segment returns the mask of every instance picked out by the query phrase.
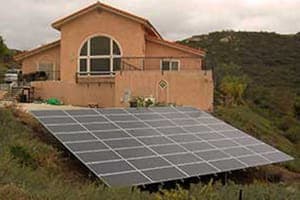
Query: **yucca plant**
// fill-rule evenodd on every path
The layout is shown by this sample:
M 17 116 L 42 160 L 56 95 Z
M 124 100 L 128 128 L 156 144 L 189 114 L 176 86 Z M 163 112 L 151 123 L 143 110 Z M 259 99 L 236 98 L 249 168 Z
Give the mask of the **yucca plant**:
M 222 80 L 220 86 L 220 90 L 222 93 L 224 97 L 226 106 L 227 105 L 237 105 L 242 104 L 244 103 L 243 96 L 247 87 L 247 85 L 246 78 L 242 77 L 232 76 L 225 76 Z

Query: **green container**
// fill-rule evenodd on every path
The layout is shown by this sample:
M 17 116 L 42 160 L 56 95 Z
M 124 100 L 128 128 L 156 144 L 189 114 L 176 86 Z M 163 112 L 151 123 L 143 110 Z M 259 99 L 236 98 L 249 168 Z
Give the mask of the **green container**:
M 51 98 L 47 99 L 46 103 L 52 105 L 62 105 L 62 104 L 58 99 L 54 98 Z

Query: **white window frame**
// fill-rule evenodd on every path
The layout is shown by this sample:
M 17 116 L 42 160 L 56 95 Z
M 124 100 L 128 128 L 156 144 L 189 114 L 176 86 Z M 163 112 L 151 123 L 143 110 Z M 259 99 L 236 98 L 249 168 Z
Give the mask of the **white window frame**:
M 176 59 L 162 59 L 160 62 L 160 70 L 163 71 L 180 71 L 180 60 Z M 163 62 L 169 62 L 169 70 L 163 70 Z M 178 68 L 177 70 L 173 70 L 172 68 L 172 64 L 173 62 L 177 62 L 178 64 Z
M 90 76 L 91 71 L 90 70 L 90 59 L 105 58 L 109 58 L 110 60 L 110 70 L 106 72 L 109 72 L 112 76 L 113 74 L 113 59 L 116 58 L 121 58 L 122 56 L 122 50 L 120 44 L 114 39 L 110 36 L 106 35 L 93 35 L 83 42 L 83 43 L 80 47 L 78 55 L 77 74 L 78 72 L 80 76 Z M 110 55 L 90 55 L 91 51 L 90 46 L 90 42 L 92 38 L 96 38 L 94 37 L 106 37 L 110 39 Z M 87 67 L 87 71 L 84 72 L 80 71 L 80 60 L 82 59 L 86 59 L 87 63 L 86 62 Z M 116 43 L 120 51 L 120 55 L 114 55 L 113 52 L 113 45 L 114 41 Z M 87 55 L 85 56 L 80 56 L 81 50 L 85 44 L 86 42 L 87 44 Z M 87 73 L 86 75 L 80 74 L 82 73 Z M 96 70 L 95 73 L 97 73 Z M 99 75 L 102 76 L 104 75 Z

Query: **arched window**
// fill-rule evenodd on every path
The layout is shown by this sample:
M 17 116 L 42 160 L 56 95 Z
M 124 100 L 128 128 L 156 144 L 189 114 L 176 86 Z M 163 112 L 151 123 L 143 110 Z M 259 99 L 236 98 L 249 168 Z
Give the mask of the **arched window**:
M 79 68 L 78 70 L 80 75 L 104 75 L 111 74 L 115 71 L 120 70 L 121 62 L 121 52 L 119 47 L 117 43 L 112 39 L 108 37 L 104 36 L 97 36 L 91 38 L 87 40 L 81 48 L 79 58 Z

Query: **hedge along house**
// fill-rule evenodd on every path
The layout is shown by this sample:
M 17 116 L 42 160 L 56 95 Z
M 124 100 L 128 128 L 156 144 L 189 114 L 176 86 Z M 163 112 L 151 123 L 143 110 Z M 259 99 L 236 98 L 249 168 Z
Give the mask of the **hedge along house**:
M 151 23 L 147 20 L 98 2 L 90 6 L 57 21 L 51 25 L 60 32 L 61 38 L 57 41 L 20 54 L 14 58 L 22 64 L 23 74 L 39 71 L 45 71 L 48 75 L 48 81 L 35 81 L 30 83 L 35 89 L 35 98 L 46 99 L 52 97 L 58 98 L 66 104 L 85 106 L 92 104 L 97 104 L 101 107 L 128 107 L 130 98 L 137 96 L 154 97 L 157 102 L 169 103 L 192 106 L 211 111 L 213 102 L 213 88 L 212 71 L 203 69 L 204 51 L 187 47 L 176 43 L 164 40 Z

